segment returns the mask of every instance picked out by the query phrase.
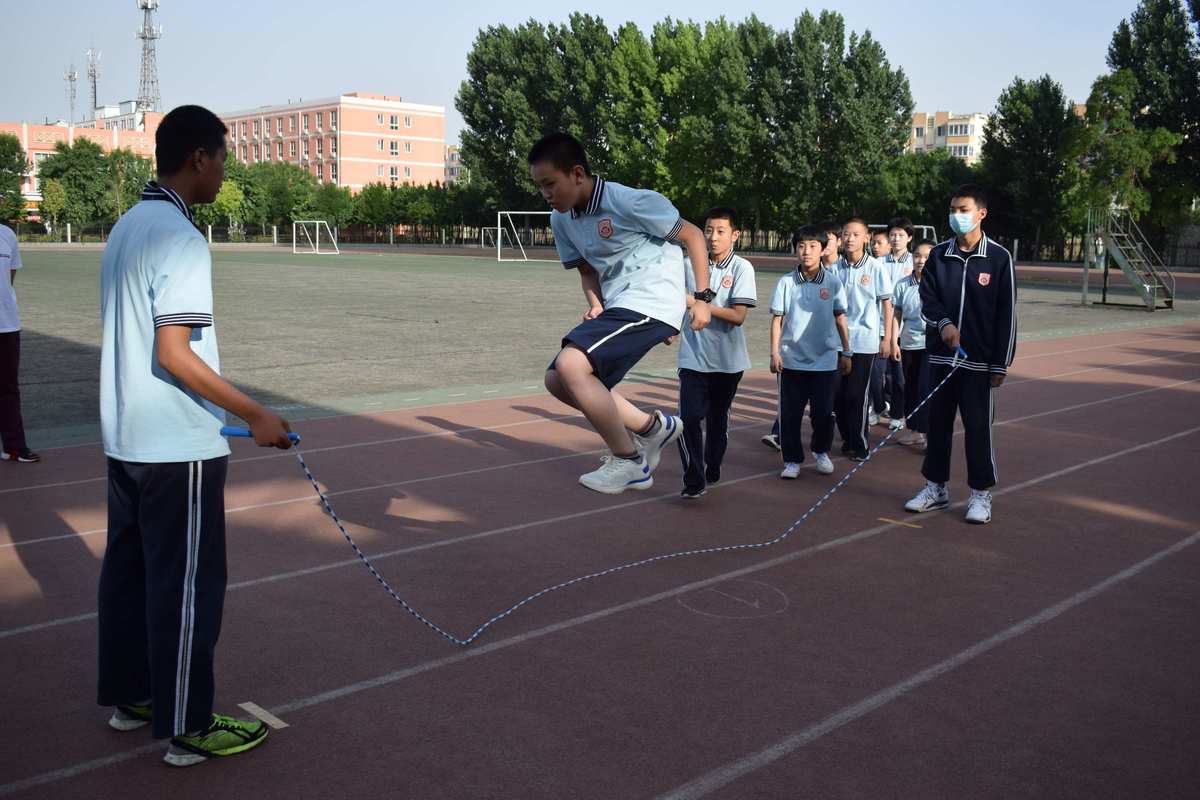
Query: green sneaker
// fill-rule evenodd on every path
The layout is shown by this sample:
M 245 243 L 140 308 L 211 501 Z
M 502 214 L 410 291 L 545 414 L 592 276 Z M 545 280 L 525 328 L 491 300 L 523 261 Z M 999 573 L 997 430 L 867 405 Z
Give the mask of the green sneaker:
M 248 721 L 222 715 L 214 714 L 208 728 L 195 735 L 175 736 L 171 740 L 163 761 L 174 766 L 189 766 L 203 762 L 209 758 L 233 755 L 253 748 L 264 742 L 269 732 L 268 725 L 258 720 Z
M 145 726 L 152 721 L 152 705 L 148 704 L 120 705 L 115 707 L 113 714 L 108 723 L 111 728 L 122 732 L 135 730 Z

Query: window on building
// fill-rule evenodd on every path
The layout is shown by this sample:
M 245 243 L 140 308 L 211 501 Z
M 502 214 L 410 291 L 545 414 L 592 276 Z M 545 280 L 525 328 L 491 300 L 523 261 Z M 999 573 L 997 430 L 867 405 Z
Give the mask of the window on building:
M 937 127 L 937 137 L 944 137 L 946 134 L 946 126 L 942 125 Z
M 289 158 L 295 159 L 297 154 L 297 146 L 295 141 L 291 141 L 289 144 Z
M 303 145 L 303 157 L 308 158 L 310 154 L 310 148 L 308 140 L 304 140 Z
M 244 142 L 241 146 L 241 160 L 244 162 L 248 161 L 248 147 Z
M 288 131 L 294 133 L 296 129 L 296 115 L 290 115 L 288 123 Z
M 399 152 L 399 143 L 393 139 L 389 144 L 390 154 L 393 156 L 398 156 Z
M 260 120 L 253 120 L 253 134 L 255 138 L 259 138 L 261 134 L 260 127 Z
M 338 179 L 337 167 L 336 163 L 330 163 L 330 181 L 336 183 Z
M 398 130 L 398 115 L 390 115 L 389 124 L 389 128 L 392 130 Z
M 334 130 L 338 129 L 337 128 L 337 111 L 329 111 L 329 127 Z
M 241 125 L 241 136 L 243 139 L 247 137 L 247 122 L 242 120 Z
M 924 128 L 920 127 L 916 127 L 914 130 L 914 134 L 915 138 L 924 138 Z
M 283 161 L 283 142 L 276 142 L 276 156 L 278 160 Z
M 319 181 L 323 181 L 323 165 L 319 163 L 316 166 L 316 176 Z
M 405 165 L 404 169 L 404 173 L 405 177 L 411 177 L 411 167 Z
M 395 183 L 398 179 L 398 167 L 392 166 L 389 171 L 390 180 Z
M 382 178 L 385 173 L 385 168 L 382 164 L 377 166 L 377 176 Z
M 283 123 L 283 117 L 276 118 L 276 135 L 282 135 L 284 126 Z
M 324 115 L 323 112 L 316 112 L 315 117 L 315 128 L 319 131 L 323 129 L 323 119 Z
M 377 147 L 378 151 L 383 152 L 385 148 L 385 141 L 382 139 L 377 139 Z
M 316 153 L 319 155 L 323 154 L 324 150 L 323 144 L 324 140 L 321 138 L 317 138 L 315 141 L 316 149 Z
M 404 116 L 404 124 L 406 128 L 412 128 L 412 116 Z
M 304 114 L 302 117 L 302 128 L 305 133 L 309 132 L 310 128 L 310 118 L 308 114 Z
M 412 143 L 406 141 L 404 144 L 404 149 L 406 153 L 411 153 L 412 151 Z
M 260 161 L 260 149 L 258 144 L 254 143 L 252 147 L 252 152 L 254 161 Z
M 330 138 L 329 143 L 329 150 L 331 155 L 337 155 L 337 138 Z
M 381 126 L 384 125 L 384 116 L 382 113 L 378 114 L 377 115 L 377 124 Z

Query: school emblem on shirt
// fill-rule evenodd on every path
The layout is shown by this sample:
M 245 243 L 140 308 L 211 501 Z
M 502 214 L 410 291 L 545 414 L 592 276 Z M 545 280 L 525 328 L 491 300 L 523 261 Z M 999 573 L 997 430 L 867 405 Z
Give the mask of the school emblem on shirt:
M 721 285 L 725 288 L 731 288 L 733 284 L 733 280 L 732 276 L 725 276 L 722 281 Z
M 828 300 L 830 296 L 829 289 L 822 288 L 819 293 L 821 300 Z
M 988 286 L 990 282 L 991 275 L 988 273 L 979 273 L 978 278 L 978 282 L 980 286 Z
M 870 285 L 871 281 L 870 275 L 864 274 L 860 279 L 861 285 L 866 286 Z
M 611 237 L 614 231 L 613 225 L 611 219 L 606 218 L 599 221 L 597 225 L 597 231 L 599 236 L 606 239 Z

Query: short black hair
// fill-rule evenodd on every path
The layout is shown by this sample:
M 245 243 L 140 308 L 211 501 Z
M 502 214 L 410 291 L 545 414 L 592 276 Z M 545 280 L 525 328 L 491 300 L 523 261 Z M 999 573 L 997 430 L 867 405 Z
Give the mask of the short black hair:
M 564 132 L 555 132 L 542 137 L 532 147 L 528 156 L 528 162 L 530 166 L 542 162 L 549 162 L 557 169 L 568 174 L 576 165 L 582 166 L 586 174 L 592 175 L 583 146 L 574 136 Z
M 870 229 L 866 221 L 857 215 L 846 220 L 843 224 L 843 229 L 850 224 L 859 224 L 870 233 Z
M 829 234 L 835 236 L 840 239 L 842 227 L 836 221 L 831 220 L 819 223 L 819 227 L 828 239 Z
M 928 239 L 923 238 L 913 242 L 911 245 L 911 251 L 915 252 L 919 247 L 924 246 L 934 247 L 936 243 Z
M 912 239 L 916 233 L 911 218 L 901 216 L 893 218 L 888 224 L 887 231 L 889 234 L 892 229 L 901 229 Z
M 730 225 L 733 230 L 740 230 L 740 225 L 737 213 L 734 208 L 725 206 L 717 206 L 709 209 L 704 213 L 703 220 L 705 224 L 714 219 L 725 219 L 729 221 Z
M 181 170 L 196 150 L 202 149 L 211 156 L 215 156 L 226 144 L 227 127 L 214 113 L 198 105 L 183 105 L 175 108 L 164 116 L 155 133 L 157 172 L 161 175 L 173 175 Z
M 870 232 L 871 238 L 873 239 L 878 236 L 882 236 L 886 239 L 888 235 L 888 229 L 871 229 Z
M 948 201 L 952 201 L 956 198 L 969 198 L 973 199 L 977 208 L 984 209 L 988 208 L 988 197 L 987 192 L 982 186 L 972 183 L 968 183 L 960 186 L 948 196 Z
M 816 241 L 824 248 L 827 243 L 827 232 L 823 225 L 809 224 L 801 227 L 792 235 L 792 245 L 793 249 L 802 242 L 807 241 Z

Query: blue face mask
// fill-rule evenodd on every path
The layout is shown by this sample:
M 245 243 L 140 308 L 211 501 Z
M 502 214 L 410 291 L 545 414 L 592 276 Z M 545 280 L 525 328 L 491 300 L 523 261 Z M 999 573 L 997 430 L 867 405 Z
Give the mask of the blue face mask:
M 952 231 L 957 235 L 965 235 L 973 231 L 977 226 L 972 213 L 954 213 L 949 216 L 949 225 Z

